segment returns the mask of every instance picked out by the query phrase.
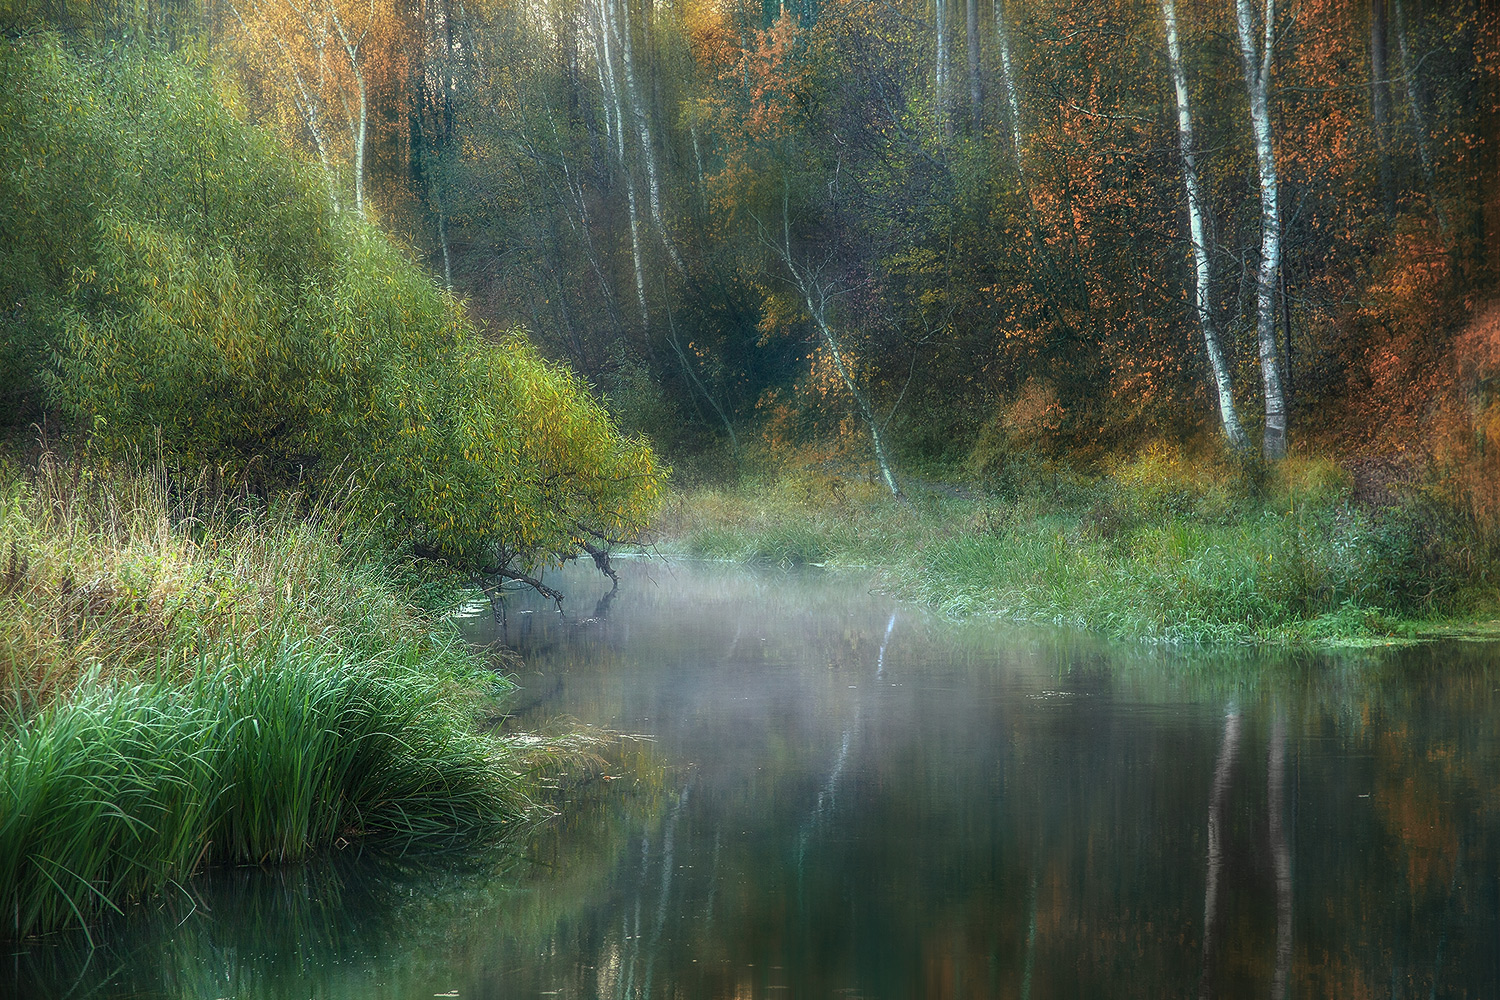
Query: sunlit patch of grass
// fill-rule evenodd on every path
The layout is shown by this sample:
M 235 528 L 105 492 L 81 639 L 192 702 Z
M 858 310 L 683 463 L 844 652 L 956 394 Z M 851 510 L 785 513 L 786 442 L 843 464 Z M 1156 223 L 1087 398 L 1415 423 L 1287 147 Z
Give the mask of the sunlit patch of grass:
M 985 615 L 1083 628 L 1116 636 L 1199 642 L 1342 642 L 1413 635 L 1442 621 L 1495 605 L 1495 588 L 1476 559 L 1424 577 L 1438 548 L 1470 544 L 1457 537 L 1445 544 L 1446 507 L 1424 494 L 1394 511 L 1368 511 L 1352 503 L 1350 477 L 1335 462 L 1293 458 L 1274 470 L 1249 461 L 1156 448 L 1109 465 L 1094 477 L 1055 471 L 1026 480 L 1006 475 L 993 490 L 977 484 L 963 490 L 916 487 L 904 507 L 875 490 L 839 491 L 804 472 L 797 481 L 746 482 L 735 488 L 678 496 L 663 530 L 670 550 L 701 557 L 773 561 L 776 551 L 816 552 L 828 564 L 875 567 L 888 590 L 953 616 Z

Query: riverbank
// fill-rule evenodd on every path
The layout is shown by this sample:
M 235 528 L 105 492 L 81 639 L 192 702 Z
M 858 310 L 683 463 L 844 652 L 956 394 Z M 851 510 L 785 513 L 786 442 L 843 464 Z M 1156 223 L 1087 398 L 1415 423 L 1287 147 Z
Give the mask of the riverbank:
M 1322 459 L 1290 459 L 1276 470 L 1165 451 L 1151 451 L 1090 476 L 1044 462 L 1013 470 L 1006 477 L 961 485 L 910 484 L 905 505 L 868 480 L 803 469 L 745 478 L 732 487 L 700 487 L 675 494 L 660 525 L 663 550 L 691 556 L 788 565 L 821 564 L 875 569 L 883 589 L 951 616 L 987 616 L 1080 628 L 1116 637 L 1173 641 L 1328 645 L 1378 643 L 1460 632 L 1485 632 L 1500 603 L 1494 580 L 1492 542 L 1459 507 L 1419 481 L 1386 484 L 1372 497 L 1346 468 Z
M 531 814 L 535 771 L 558 762 L 544 740 L 509 741 L 480 733 L 478 722 L 511 687 L 466 646 L 444 613 L 458 593 L 449 579 L 391 557 L 333 505 L 216 496 L 209 491 L 45 456 L 29 469 L 0 463 L 0 728 L 0 937 L 19 937 L 84 924 L 217 864 L 278 864 L 357 844 L 407 851 L 501 836 Z

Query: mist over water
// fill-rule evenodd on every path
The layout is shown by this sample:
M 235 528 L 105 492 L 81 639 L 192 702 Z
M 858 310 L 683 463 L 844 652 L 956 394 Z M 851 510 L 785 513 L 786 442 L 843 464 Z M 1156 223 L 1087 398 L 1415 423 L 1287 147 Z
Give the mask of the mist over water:
M 607 581 L 579 568 L 560 575 L 568 614 L 520 594 L 508 603 L 503 630 L 484 606 L 463 617 L 470 640 L 512 644 L 527 660 L 510 728 L 527 729 L 563 717 L 641 737 L 624 743 L 626 758 L 516 852 L 427 860 L 343 856 L 305 870 L 219 872 L 96 933 L 97 951 L 74 936 L 15 951 L 0 981 L 23 997 L 616 997 L 1485 996 L 1500 988 L 1500 839 L 1496 838 L 1500 764 L 1493 646 L 1457 645 L 1333 656 L 1110 645 L 1085 636 L 984 624 L 954 625 L 872 593 L 860 577 L 639 561 L 622 564 L 620 591 L 606 604 Z

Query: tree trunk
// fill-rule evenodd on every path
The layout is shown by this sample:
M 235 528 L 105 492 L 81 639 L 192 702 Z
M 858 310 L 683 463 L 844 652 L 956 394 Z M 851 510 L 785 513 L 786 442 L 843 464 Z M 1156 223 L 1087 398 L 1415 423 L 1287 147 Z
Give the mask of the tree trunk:
M 445 212 L 441 203 L 439 203 L 437 216 L 438 228 L 444 274 L 444 287 L 451 295 L 454 290 L 452 275 L 451 256 L 446 224 Z
M 605 58 L 605 73 L 614 110 L 617 161 L 626 187 L 634 278 L 642 332 L 649 331 L 649 319 L 640 232 L 639 210 L 633 177 L 628 165 L 624 138 L 625 106 L 612 58 L 611 36 L 617 31 L 618 13 L 616 0 L 601 0 L 600 27 Z
M 685 268 L 664 221 L 655 151 L 649 119 L 640 92 L 634 67 L 633 48 L 631 37 L 632 26 L 628 0 L 618 0 L 625 5 L 625 17 L 617 20 L 626 88 L 637 129 L 637 136 L 646 171 L 648 202 L 653 224 L 673 266 L 681 274 L 685 274 Z
M 1388 222 L 1394 219 L 1396 195 L 1390 152 L 1391 139 L 1390 120 L 1391 100 L 1389 80 L 1387 29 L 1387 0 L 1370 0 L 1370 44 L 1371 108 L 1377 147 L 1378 169 L 1383 211 Z
M 628 194 L 628 205 L 634 274 L 642 332 L 649 332 L 649 312 L 647 304 L 637 199 L 633 178 L 628 169 L 623 172 Z
M 358 90 L 358 122 L 355 140 L 355 208 L 359 215 L 364 216 L 364 168 L 368 117 L 367 86 L 362 72 L 355 70 Z
M 1392 0 L 1396 24 L 1396 30 L 1403 77 L 1409 105 L 1411 127 L 1418 151 L 1425 191 L 1435 218 L 1444 233 L 1449 228 L 1436 188 L 1435 170 L 1431 149 L 1430 134 L 1418 69 L 1411 56 L 1409 35 L 1403 0 Z
M 949 83 L 949 57 L 947 41 L 946 0 L 934 0 L 935 10 L 936 55 L 935 66 L 935 106 L 937 118 L 940 124 L 946 124 Z
M 1024 189 L 1025 183 L 1023 144 L 1018 89 L 1014 69 L 1009 38 L 1003 11 L 1002 0 L 995 0 L 994 15 L 997 40 L 1000 48 L 1002 86 L 1005 92 L 1008 110 L 1013 152 L 1018 178 Z
M 614 147 L 615 125 L 613 117 L 612 80 L 608 34 L 603 7 L 604 0 L 598 0 L 595 9 L 597 19 L 594 28 L 595 68 L 599 81 L 607 147 Z M 605 78 L 608 71 L 610 79 Z
M 352 38 L 335 6 L 331 2 L 327 9 L 327 16 L 334 26 L 356 82 L 358 104 L 356 113 L 345 104 L 354 149 L 355 208 L 358 214 L 364 215 L 364 167 L 368 114 L 367 85 L 362 66 L 360 50 L 374 16 L 374 6 L 372 0 L 363 31 L 356 38 Z
M 1287 417 L 1282 383 L 1281 362 L 1276 330 L 1276 298 L 1281 250 L 1281 228 L 1277 171 L 1269 97 L 1269 81 L 1273 55 L 1275 0 L 1264 0 L 1262 38 L 1257 43 L 1250 0 L 1236 0 L 1237 28 L 1246 81 L 1257 160 L 1261 201 L 1261 247 L 1257 281 L 1257 308 L 1256 325 L 1265 403 L 1263 455 L 1273 461 L 1285 458 L 1287 447 Z
M 980 135 L 982 128 L 982 113 L 983 107 L 981 77 L 981 60 L 978 13 L 978 0 L 967 0 L 966 11 L 966 35 L 968 64 L 971 123 L 974 135 Z
M 617 159 L 622 165 L 625 161 L 623 107 L 616 76 L 611 41 L 614 17 L 614 0 L 600 0 L 599 14 L 600 18 L 599 26 L 604 68 L 608 92 L 608 103 L 613 109 L 615 146 Z
M 317 89 L 307 85 L 285 40 L 271 31 L 271 41 L 280 53 L 286 68 L 289 95 L 312 139 L 327 183 L 332 209 L 336 214 L 339 210 L 338 184 L 323 130 L 321 96 Z M 323 49 L 326 44 L 326 31 L 317 32 L 310 19 L 307 24 L 321 66 Z M 244 31 L 253 38 L 258 33 L 250 26 L 237 4 L 231 0 L 229 6 Z M 252 13 L 259 13 L 257 4 Z
M 893 469 L 884 443 L 879 421 L 864 393 L 859 389 L 846 366 L 838 339 L 827 321 L 823 304 L 815 304 L 814 295 L 804 290 L 804 296 L 824 342 L 828 348 L 838 373 L 853 397 L 870 431 L 874 451 L 882 479 L 894 498 L 902 500 L 904 496 L 894 476 Z
M 1194 304 L 1216 388 L 1222 429 L 1230 446 L 1238 452 L 1247 446 L 1246 436 L 1238 418 L 1233 397 L 1231 376 L 1213 316 L 1211 257 L 1207 243 L 1205 219 L 1207 209 L 1197 168 L 1190 101 L 1183 68 L 1177 26 L 1175 0 L 1161 0 L 1161 10 L 1166 33 L 1170 70 L 1177 103 L 1179 142 L 1194 261 L 1195 287 Z
M 789 210 L 783 201 L 783 235 L 780 245 L 765 242 L 781 259 L 797 288 L 840 377 L 853 399 L 870 432 L 873 448 L 882 479 L 895 499 L 903 502 L 905 498 L 895 477 L 884 442 L 881 425 L 867 397 L 855 382 L 844 358 L 842 346 L 828 316 L 829 288 L 810 268 L 799 266 L 791 250 Z

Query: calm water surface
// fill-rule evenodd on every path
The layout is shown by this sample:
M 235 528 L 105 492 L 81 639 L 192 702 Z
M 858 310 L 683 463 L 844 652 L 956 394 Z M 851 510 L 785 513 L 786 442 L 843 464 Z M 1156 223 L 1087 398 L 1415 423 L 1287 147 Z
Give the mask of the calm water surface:
M 630 562 L 612 603 L 596 575 L 564 573 L 568 615 L 518 596 L 502 629 L 485 608 L 464 618 L 466 634 L 481 645 L 504 640 L 526 655 L 513 727 L 536 727 L 564 717 L 634 735 L 608 773 L 516 853 L 430 860 L 343 856 L 305 869 L 218 872 L 96 934 L 97 949 L 72 936 L 16 952 L 0 976 L 0 992 L 48 997 L 423 998 L 438 997 L 821 998 L 1201 996 L 1492 997 L 1500 993 L 1500 685 L 1495 648 L 1471 644 L 1331 657 L 1120 646 L 1053 632 L 951 625 L 871 593 L 859 578 Z

